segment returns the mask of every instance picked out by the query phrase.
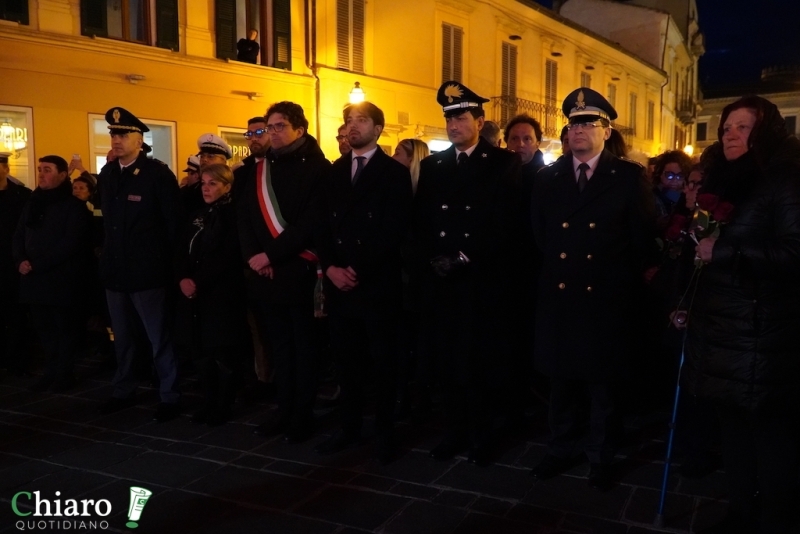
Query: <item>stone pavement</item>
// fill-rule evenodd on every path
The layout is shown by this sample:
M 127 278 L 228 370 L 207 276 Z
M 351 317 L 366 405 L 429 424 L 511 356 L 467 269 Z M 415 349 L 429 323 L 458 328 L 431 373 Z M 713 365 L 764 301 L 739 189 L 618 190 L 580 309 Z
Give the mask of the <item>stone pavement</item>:
M 630 442 L 618 459 L 619 484 L 604 494 L 586 485 L 587 463 L 553 480 L 535 483 L 527 474 L 543 455 L 547 432 L 543 407 L 531 415 L 531 427 L 525 436 L 501 442 L 495 463 L 485 469 L 469 465 L 463 457 L 446 462 L 435 462 L 426 455 L 441 435 L 435 420 L 423 425 L 399 424 L 403 455 L 385 468 L 372 459 L 372 441 L 337 455 L 321 457 L 311 449 L 335 429 L 335 414 L 319 409 L 320 433 L 306 444 L 290 445 L 251 434 L 267 405 L 237 403 L 237 420 L 217 428 L 191 424 L 188 416 L 200 402 L 193 379 L 184 383 L 183 415 L 176 420 L 161 425 L 150 420 L 158 397 L 153 389 L 141 388 L 137 406 L 110 416 L 99 416 L 97 406 L 110 395 L 111 371 L 99 371 L 97 361 L 79 368 L 80 384 L 67 394 L 33 393 L 25 389 L 33 380 L 7 377 L 0 384 L 0 532 L 17 532 L 18 522 L 33 532 L 61 532 L 76 525 L 33 524 L 33 516 L 19 517 L 12 512 L 11 500 L 16 493 L 40 491 L 40 499 L 108 500 L 112 507 L 110 515 L 90 519 L 107 521 L 107 531 L 153 533 L 261 533 L 346 534 L 370 532 L 392 534 L 486 534 L 525 533 L 642 534 L 659 532 L 688 533 L 717 521 L 724 512 L 725 488 L 719 471 L 697 482 L 670 477 L 665 529 L 656 531 L 652 526 L 657 507 L 664 449 L 665 415 L 631 418 L 626 423 Z M 153 491 L 135 531 L 126 528 L 130 486 L 141 486 Z M 28 500 L 20 496 L 17 506 L 22 513 L 33 510 Z

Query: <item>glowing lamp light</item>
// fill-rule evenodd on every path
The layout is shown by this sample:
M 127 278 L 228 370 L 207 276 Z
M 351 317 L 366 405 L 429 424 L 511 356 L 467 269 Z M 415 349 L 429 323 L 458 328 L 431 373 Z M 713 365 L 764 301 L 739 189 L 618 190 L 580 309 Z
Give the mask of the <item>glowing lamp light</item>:
M 365 101 L 366 95 L 364 91 L 360 86 L 360 82 L 355 82 L 354 86 L 351 90 L 349 94 L 349 104 L 357 104 Z
M 26 148 L 27 144 L 24 138 L 24 134 L 23 130 L 13 127 L 10 123 L 8 119 L 5 119 L 0 127 L 0 139 L 5 150 L 3 151 L 17 153 Z
M 692 145 L 691 144 L 687 144 L 683 149 L 684 152 L 690 157 L 693 155 L 694 151 L 694 149 Z

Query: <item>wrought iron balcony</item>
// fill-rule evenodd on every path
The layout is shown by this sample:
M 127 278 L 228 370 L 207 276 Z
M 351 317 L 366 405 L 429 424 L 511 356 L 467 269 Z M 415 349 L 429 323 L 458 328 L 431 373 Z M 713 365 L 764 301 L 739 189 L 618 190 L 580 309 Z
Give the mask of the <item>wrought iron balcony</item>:
M 503 129 L 508 121 L 516 115 L 525 113 L 535 119 L 541 125 L 544 136 L 558 139 L 562 128 L 567 122 L 560 108 L 556 105 L 548 105 L 533 101 L 509 96 L 497 96 L 491 98 L 492 108 L 491 119 L 498 123 Z
M 689 125 L 694 123 L 697 115 L 697 101 L 693 98 L 690 97 L 678 100 L 676 108 L 676 114 L 679 120 L 685 125 Z

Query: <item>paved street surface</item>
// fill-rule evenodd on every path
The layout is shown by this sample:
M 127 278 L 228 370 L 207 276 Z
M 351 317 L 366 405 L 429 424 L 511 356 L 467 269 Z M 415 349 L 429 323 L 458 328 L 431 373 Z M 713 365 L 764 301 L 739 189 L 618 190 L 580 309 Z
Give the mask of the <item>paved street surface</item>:
M 142 513 L 136 533 L 260 533 L 347 534 L 369 532 L 392 534 L 617 533 L 691 532 L 718 520 L 724 511 L 725 487 L 719 471 L 697 482 L 671 477 L 664 530 L 653 529 L 663 466 L 665 415 L 627 418 L 628 443 L 615 465 L 620 483 L 604 494 L 587 486 L 588 463 L 550 481 L 534 483 L 528 472 L 544 454 L 547 434 L 543 407 L 531 413 L 531 423 L 526 435 L 501 442 L 494 464 L 485 468 L 471 466 L 464 457 L 440 463 L 428 458 L 428 450 L 440 440 L 436 417 L 423 424 L 400 423 L 401 456 L 385 468 L 372 459 L 373 443 L 367 438 L 362 446 L 322 458 L 311 449 L 335 430 L 335 412 L 319 409 L 320 433 L 307 443 L 287 446 L 279 438 L 265 439 L 251 434 L 267 405 L 237 402 L 237 420 L 217 428 L 191 424 L 188 416 L 198 405 L 197 384 L 189 378 L 183 386 L 182 417 L 161 425 L 150 420 L 158 397 L 152 388 L 141 388 L 137 406 L 111 416 L 100 416 L 96 409 L 110 394 L 111 371 L 99 371 L 99 361 L 81 366 L 79 385 L 67 394 L 33 393 L 25 389 L 34 379 L 6 377 L 0 387 L 0 532 L 16 532 L 19 525 L 33 532 L 89 531 L 61 525 L 30 525 L 47 518 L 14 515 L 10 500 L 20 492 L 38 492 L 41 499 L 69 499 L 105 499 L 111 503 L 110 515 L 75 519 L 107 521 L 107 531 L 128 532 L 129 487 L 138 485 L 153 492 Z M 20 513 L 33 511 L 32 502 L 23 495 L 16 500 Z

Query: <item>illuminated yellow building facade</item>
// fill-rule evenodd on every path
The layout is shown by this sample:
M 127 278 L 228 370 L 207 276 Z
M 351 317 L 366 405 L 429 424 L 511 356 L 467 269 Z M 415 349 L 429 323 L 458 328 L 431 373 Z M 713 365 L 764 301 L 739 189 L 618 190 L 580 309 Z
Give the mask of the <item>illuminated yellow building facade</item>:
M 418 137 L 438 149 L 446 139 L 441 109 L 434 98 L 441 82 L 454 78 L 492 101 L 486 107 L 487 117 L 502 124 L 517 112 L 527 112 L 540 121 L 546 133 L 543 148 L 552 157 L 560 152 L 558 134 L 565 121 L 559 109 L 564 96 L 585 84 L 612 98 L 619 115 L 616 125 L 635 154 L 652 155 L 665 148 L 664 133 L 673 131 L 675 118 L 664 111 L 662 88 L 668 81 L 667 73 L 605 38 L 528 0 L 412 0 L 405 2 L 346 0 L 20 0 L 3 3 L 0 9 L 0 123 L 4 150 L 13 152 L 12 174 L 33 187 L 36 158 L 46 154 L 81 155 L 93 172 L 98 172 L 110 144 L 102 114 L 112 106 L 123 106 L 150 124 L 154 155 L 180 174 L 187 157 L 197 152 L 196 139 L 205 132 L 219 133 L 234 146 L 237 161 L 247 153 L 242 133 L 249 117 L 261 115 L 270 103 L 290 99 L 305 107 L 311 130 L 330 159 L 337 157 L 336 131 L 342 121 L 341 110 L 356 82 L 385 113 L 387 125 L 379 144 L 390 149 L 405 137 Z M 236 42 L 251 30 L 256 28 L 261 49 L 256 65 L 236 61 Z

